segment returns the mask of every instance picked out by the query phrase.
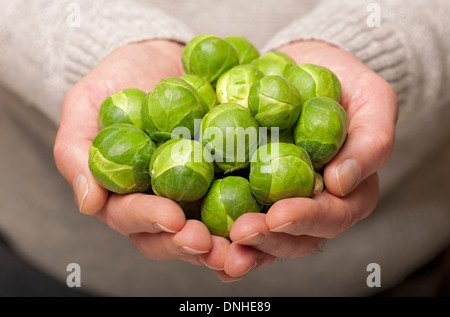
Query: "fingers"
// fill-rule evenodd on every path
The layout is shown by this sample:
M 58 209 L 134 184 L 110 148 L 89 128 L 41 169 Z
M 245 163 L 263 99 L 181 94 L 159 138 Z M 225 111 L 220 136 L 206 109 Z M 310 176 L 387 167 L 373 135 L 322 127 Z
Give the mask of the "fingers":
M 243 214 L 234 224 L 230 234 L 231 239 L 236 243 L 254 247 L 256 249 L 279 258 L 295 258 L 308 256 L 314 252 L 324 239 L 305 235 L 296 236 L 289 234 L 274 232 L 270 231 L 266 223 L 266 215 L 262 214 Z
M 90 172 L 88 165 L 90 141 L 79 140 L 79 142 L 62 140 L 60 137 L 55 143 L 54 156 L 59 170 L 73 188 L 75 199 L 81 213 L 93 215 L 104 206 L 109 194 L 107 190 L 100 186 Z
M 232 243 L 229 247 L 222 274 L 218 272 L 218 277 L 223 281 L 229 282 L 241 279 L 244 276 L 254 269 L 263 268 L 268 266 L 276 260 L 275 256 L 265 253 L 248 246 L 237 243 Z
M 395 95 L 391 89 L 378 78 L 373 78 L 374 87 L 364 87 L 364 94 L 355 93 L 347 101 L 352 104 L 347 105 L 350 123 L 348 137 L 346 143 L 336 157 L 327 166 L 324 172 L 324 180 L 328 191 L 335 195 L 346 196 L 359 185 L 362 181 L 382 168 L 389 160 L 393 150 L 395 135 L 395 126 L 397 118 L 397 107 Z
M 67 180 L 74 190 L 75 199 L 81 212 L 87 214 L 93 214 L 102 208 L 106 201 L 108 196 L 108 191 L 101 187 L 96 181 L 90 172 L 88 164 L 89 156 L 89 150 L 92 141 L 98 132 L 97 121 L 97 110 L 89 106 L 100 104 L 99 100 L 102 97 L 89 93 L 88 89 L 85 85 L 79 84 L 70 91 L 65 97 L 62 108 L 61 122 L 54 145 L 54 156 L 56 165 L 63 177 Z
M 112 194 L 104 206 L 95 216 L 104 222 L 109 226 L 121 234 L 126 235 L 143 232 L 150 233 L 157 233 L 161 232 L 176 233 L 182 229 L 186 221 L 184 212 L 178 204 L 171 200 L 158 196 L 136 193 L 137 194 L 122 195 Z
M 378 176 L 374 174 L 365 181 L 351 194 L 343 199 L 325 192 L 311 198 L 301 198 L 287 199 L 274 204 L 267 214 L 245 214 L 238 218 L 231 229 L 230 238 L 234 241 L 229 251 L 225 268 L 226 272 L 230 275 L 241 273 L 246 269 L 250 269 L 250 263 L 258 262 L 255 257 L 262 257 L 256 253 L 252 253 L 247 249 L 235 251 L 234 244 L 244 245 L 248 248 L 278 258 L 294 258 L 308 256 L 317 251 L 326 239 L 334 238 L 357 222 L 370 214 L 376 206 L 378 198 Z
M 157 260 L 168 260 L 181 259 L 197 265 L 204 265 L 214 270 L 223 270 L 226 255 L 230 244 L 227 239 L 211 235 L 204 224 L 195 220 L 186 221 L 184 213 L 178 204 L 168 199 L 156 196 L 141 194 L 132 194 L 128 195 L 111 195 L 103 209 L 95 215 L 113 229 L 124 235 L 129 235 L 136 247 L 149 258 Z
M 337 197 L 327 192 L 315 196 L 311 199 L 301 198 L 289 199 L 275 203 L 266 215 L 266 222 L 267 226 L 271 232 L 286 233 L 296 236 L 307 235 L 317 237 L 330 239 L 335 237 L 359 221 L 367 217 L 376 207 L 378 200 L 378 177 L 376 173 L 369 177 L 349 195 L 343 198 Z
M 152 259 L 161 261 L 183 259 L 195 264 L 200 265 L 201 263 L 197 257 L 198 255 L 207 253 L 211 250 L 213 245 L 211 237 L 207 228 L 200 222 L 196 220 L 188 220 L 183 228 L 176 234 L 164 232 L 156 234 L 152 233 L 138 233 L 130 235 L 130 238 L 137 249 L 147 257 Z
M 201 254 L 199 257 L 200 262 L 210 269 L 218 271 L 223 271 L 224 269 L 225 261 L 228 250 L 230 246 L 229 240 L 222 237 L 215 236 L 211 236 L 212 243 L 212 247 L 209 252 L 205 254 Z
M 231 229 L 230 237 L 233 242 L 228 249 L 223 271 L 217 271 L 218 277 L 225 282 L 231 282 L 239 280 L 253 269 L 261 268 L 269 265 L 278 258 L 294 258 L 308 256 L 317 251 L 326 239 L 334 238 L 357 222 L 368 216 L 374 209 L 378 200 L 378 177 L 376 173 L 369 177 L 349 195 L 344 198 L 337 197 L 327 192 L 315 196 L 311 198 L 296 198 L 283 200 L 273 205 L 267 214 L 245 214 L 238 218 Z
M 223 270 L 225 259 L 230 242 L 223 238 L 211 236 L 207 228 L 200 222 L 196 220 L 188 220 L 185 225 L 179 232 L 174 234 L 165 232 L 159 233 L 139 233 L 130 235 L 130 238 L 138 250 L 148 258 L 160 261 L 177 260 L 182 260 L 197 265 L 205 265 L 215 270 Z
M 194 220 L 188 220 L 183 228 L 177 234 L 164 232 L 156 233 L 139 233 L 130 235 L 130 239 L 139 251 L 149 258 L 160 261 L 175 260 L 182 260 L 197 265 L 203 265 L 217 272 L 223 271 L 226 257 L 230 243 L 227 239 L 216 236 L 211 236 L 206 228 L 201 222 Z

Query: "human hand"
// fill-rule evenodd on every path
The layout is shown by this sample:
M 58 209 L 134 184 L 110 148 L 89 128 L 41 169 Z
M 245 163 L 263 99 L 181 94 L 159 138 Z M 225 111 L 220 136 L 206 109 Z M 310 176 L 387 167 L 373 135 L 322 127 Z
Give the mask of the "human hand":
M 186 220 L 185 215 L 179 205 L 169 199 L 140 193 L 125 195 L 111 194 L 97 183 L 90 171 L 88 165 L 89 149 L 94 138 L 98 133 L 98 112 L 103 101 L 112 94 L 127 88 L 137 88 L 149 93 L 160 80 L 171 76 L 178 77 L 182 75 L 181 56 L 184 47 L 178 43 L 162 40 L 154 40 L 124 46 L 115 50 L 77 84 L 67 92 L 62 105 L 62 116 L 54 148 L 54 158 L 60 172 L 73 188 L 76 201 L 82 214 L 93 215 L 121 234 L 129 236 L 137 248 L 147 257 L 161 261 L 179 259 L 196 264 L 204 264 L 214 268 L 223 268 L 225 250 L 230 243 L 225 239 L 211 236 L 207 228 L 201 222 L 194 220 Z
M 230 232 L 232 243 L 229 248 L 223 271 L 218 272 L 218 277 L 225 281 L 241 279 L 250 270 L 267 266 L 278 258 L 291 258 L 307 256 L 315 252 L 325 239 L 332 239 L 359 221 L 370 215 L 377 205 L 379 192 L 377 172 L 387 163 L 392 153 L 398 112 L 396 96 L 389 84 L 350 53 L 326 43 L 310 41 L 292 43 L 278 49 L 292 57 L 299 64 L 316 64 L 324 66 L 332 70 L 340 80 L 342 85 L 342 106 L 346 109 L 349 119 L 349 132 L 347 141 L 336 157 L 326 166 L 324 173 L 325 191 L 310 198 L 297 198 L 282 200 L 273 205 L 266 214 L 245 214 L 236 220 Z

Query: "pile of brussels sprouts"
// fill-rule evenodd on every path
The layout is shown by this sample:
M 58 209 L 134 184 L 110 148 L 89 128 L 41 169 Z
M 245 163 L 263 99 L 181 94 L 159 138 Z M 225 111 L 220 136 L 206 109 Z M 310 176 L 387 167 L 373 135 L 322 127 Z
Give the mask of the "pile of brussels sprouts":
M 287 55 L 275 51 L 260 55 L 258 51 L 245 37 L 237 36 L 220 37 L 213 35 L 199 35 L 186 45 L 182 58 L 184 74 L 181 78 L 171 77 L 163 79 L 148 93 L 132 88 L 115 93 L 104 101 L 100 108 L 98 119 L 100 132 L 93 141 L 89 155 L 89 167 L 97 182 L 109 191 L 119 194 L 141 192 L 166 197 L 179 203 L 188 217 L 201 220 L 214 235 L 229 237 L 230 228 L 238 217 L 245 213 L 263 212 L 278 200 L 295 197 L 309 197 L 323 190 L 322 170 L 333 159 L 345 142 L 348 129 L 348 120 L 345 110 L 340 106 L 341 88 L 339 80 L 329 69 L 316 65 L 298 65 Z

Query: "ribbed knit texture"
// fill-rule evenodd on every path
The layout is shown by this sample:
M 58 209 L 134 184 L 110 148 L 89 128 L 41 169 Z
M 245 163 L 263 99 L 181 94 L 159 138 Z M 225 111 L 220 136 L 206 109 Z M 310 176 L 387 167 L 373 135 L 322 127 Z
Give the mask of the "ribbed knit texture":
M 0 41 L 3 45 L 0 56 L 0 82 L 37 107 L 57 124 L 59 122 L 61 102 L 66 91 L 83 77 L 114 49 L 127 44 L 149 39 L 168 39 L 182 42 L 186 42 L 192 38 L 192 34 L 186 26 L 159 10 L 148 6 L 145 1 L 112 1 L 102 0 L 90 1 L 86 0 L 70 1 L 38 0 L 34 1 L 22 0 L 6 1 L 2 8 L 6 12 L 1 15 Z M 80 19 L 79 27 L 74 27 L 72 18 L 75 11 L 71 10 L 71 4 L 79 5 Z
M 450 90 L 445 88 L 448 81 L 450 62 L 448 55 L 450 48 L 450 39 L 445 27 L 446 12 L 450 12 L 450 2 L 421 0 L 406 3 L 400 0 L 382 1 L 373 1 L 367 0 L 359 1 L 345 0 L 341 1 L 327 0 L 321 2 L 312 12 L 296 21 L 278 33 L 266 46 L 265 50 L 273 49 L 295 40 L 306 40 L 310 39 L 321 40 L 335 45 L 351 52 L 390 83 L 396 92 L 400 106 L 400 120 L 413 117 L 422 116 L 424 111 L 431 111 L 450 98 Z M 374 27 L 368 24 L 368 19 L 373 12 L 368 10 L 371 4 L 379 4 L 381 14 L 380 27 Z

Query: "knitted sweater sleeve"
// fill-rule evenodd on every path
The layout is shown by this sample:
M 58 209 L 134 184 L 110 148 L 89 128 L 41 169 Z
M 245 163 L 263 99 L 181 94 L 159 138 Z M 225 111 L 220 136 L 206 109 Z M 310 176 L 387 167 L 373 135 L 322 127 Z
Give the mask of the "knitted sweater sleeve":
M 27 102 L 37 107 L 57 125 L 60 118 L 60 104 L 66 91 L 85 75 L 115 48 L 134 42 L 150 39 L 168 39 L 181 42 L 187 42 L 192 36 L 188 28 L 165 13 L 148 5 L 144 1 L 126 0 L 107 1 L 103 0 L 90 1 L 86 0 L 70 1 L 38 0 L 34 1 L 24 0 L 2 1 L 2 10 L 0 14 L 0 42 L 2 46 L 0 57 L 0 83 L 19 95 Z
M 400 107 L 400 120 L 423 115 L 423 111 L 429 111 L 433 108 L 442 106 L 450 97 L 449 85 L 450 61 L 450 26 L 446 16 L 450 11 L 450 2 L 445 0 L 422 0 L 414 1 L 394 0 L 384 1 L 362 0 L 324 0 L 307 15 L 295 21 L 272 38 L 266 47 L 266 50 L 274 49 L 284 44 L 298 40 L 322 40 L 340 47 L 351 52 L 390 83 L 398 95 Z

